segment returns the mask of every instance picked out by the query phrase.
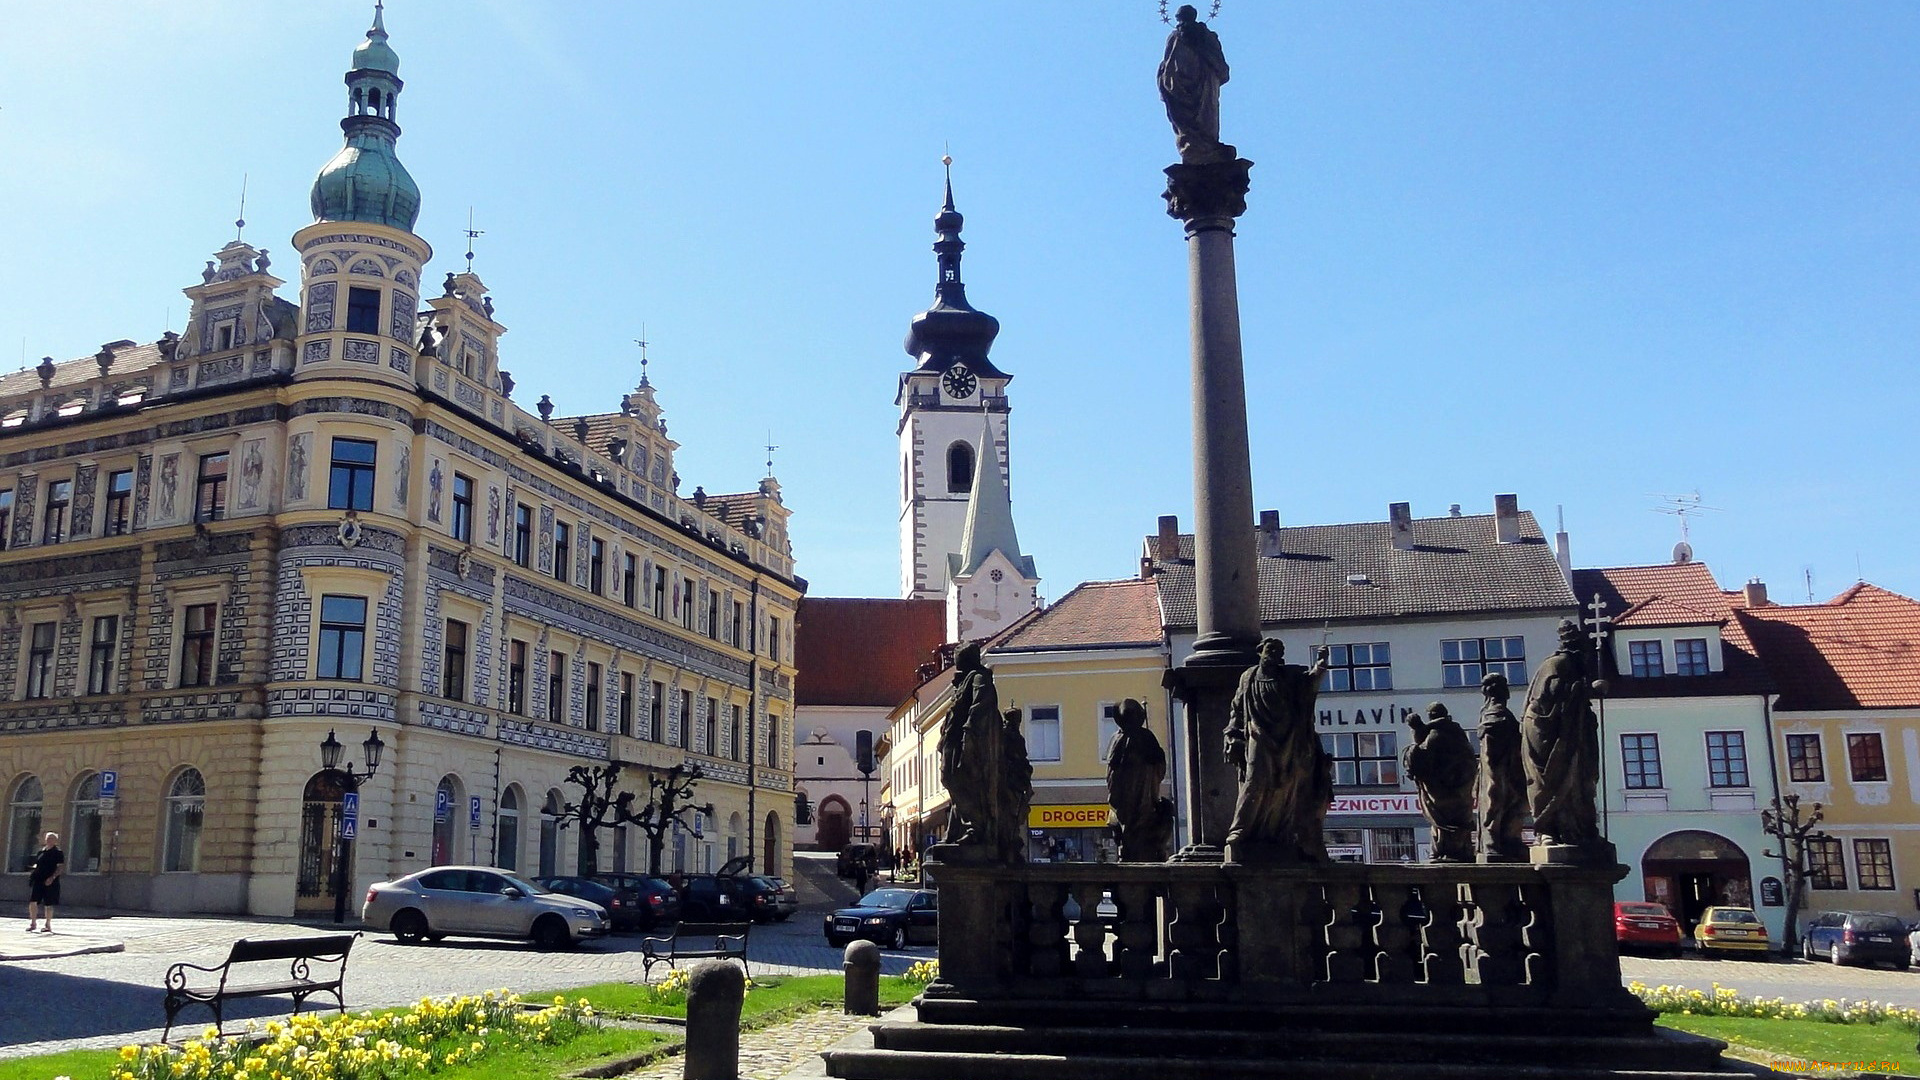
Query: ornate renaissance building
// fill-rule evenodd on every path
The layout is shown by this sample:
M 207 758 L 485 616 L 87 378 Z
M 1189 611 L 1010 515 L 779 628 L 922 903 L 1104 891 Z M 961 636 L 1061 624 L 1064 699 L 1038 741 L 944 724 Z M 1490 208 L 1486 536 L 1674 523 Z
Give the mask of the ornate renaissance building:
M 792 621 L 804 584 L 793 575 L 785 506 L 772 476 L 742 494 L 682 497 L 662 408 L 646 378 L 607 413 L 559 418 L 544 395 L 535 414 L 515 403 L 492 298 L 473 272 L 447 274 L 437 296 L 422 299 L 431 247 L 413 231 L 422 196 L 396 154 L 399 65 L 378 12 L 348 71 L 344 145 L 311 188 L 314 223 L 295 233 L 299 303 L 280 297 L 267 253 L 236 240 L 220 250 L 193 287 L 187 329 L 147 344 L 115 340 L 92 356 L 0 378 L 0 775 L 7 848 L 0 897 L 25 897 L 24 861 L 46 829 L 65 837 L 68 904 L 274 914 L 330 909 L 339 884 L 354 906 L 368 883 L 444 862 L 483 862 L 531 874 L 573 871 L 579 830 L 559 827 L 569 767 L 617 762 L 644 803 L 647 774 L 687 762 L 700 765 L 698 829 L 669 839 L 666 868 L 711 869 L 730 855 L 751 855 L 762 872 L 784 873 L 791 844 Z M 349 807 L 350 777 L 322 766 L 322 742 L 335 730 L 351 759 L 377 734 L 385 755 Z M 644 835 L 601 834 L 601 868 L 644 867 Z

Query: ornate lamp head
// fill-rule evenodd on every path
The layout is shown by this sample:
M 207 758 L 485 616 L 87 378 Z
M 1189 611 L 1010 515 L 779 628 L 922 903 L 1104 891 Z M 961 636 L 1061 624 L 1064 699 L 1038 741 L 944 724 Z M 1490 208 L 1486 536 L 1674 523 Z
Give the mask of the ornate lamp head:
M 384 750 L 384 743 L 378 735 L 377 731 L 370 731 L 369 738 L 362 743 L 366 763 L 369 774 L 373 773 L 379 766 Z
M 337 739 L 334 731 L 330 729 L 328 735 L 321 745 L 322 761 L 324 768 L 330 771 L 338 769 L 343 746 Z

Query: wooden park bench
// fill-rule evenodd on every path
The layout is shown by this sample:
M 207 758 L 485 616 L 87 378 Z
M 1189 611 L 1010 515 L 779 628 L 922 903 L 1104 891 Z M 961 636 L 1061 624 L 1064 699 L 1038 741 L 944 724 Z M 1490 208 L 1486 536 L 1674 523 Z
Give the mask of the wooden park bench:
M 350 934 L 260 940 L 242 939 L 233 943 L 226 961 L 212 968 L 177 962 L 167 970 L 165 1006 L 167 1025 L 162 1042 L 167 1040 L 178 1013 L 190 1004 L 206 1004 L 215 1012 L 216 1030 L 222 1030 L 224 1002 L 242 998 L 291 995 L 296 1015 L 306 997 L 316 993 L 331 993 L 344 1014 L 343 979 L 349 950 L 360 933 Z M 286 976 L 245 982 L 237 978 L 252 978 L 250 971 L 236 978 L 235 967 L 281 960 L 290 961 Z M 216 977 L 211 979 L 196 978 L 190 971 Z M 322 968 L 316 976 L 314 966 Z
M 706 958 L 735 959 L 741 962 L 744 972 L 750 975 L 746 954 L 751 922 L 712 923 L 683 921 L 676 924 L 669 935 L 644 937 L 643 942 L 643 976 L 650 976 L 651 964 L 661 961 L 673 969 L 677 960 Z

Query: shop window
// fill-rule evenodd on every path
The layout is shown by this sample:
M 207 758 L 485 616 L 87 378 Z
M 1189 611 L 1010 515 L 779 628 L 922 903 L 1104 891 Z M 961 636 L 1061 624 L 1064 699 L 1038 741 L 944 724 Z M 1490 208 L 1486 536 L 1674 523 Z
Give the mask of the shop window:
M 1378 828 L 1372 831 L 1373 851 L 1373 861 L 1383 863 L 1410 863 L 1416 858 L 1417 852 L 1414 829 L 1410 827 Z
M 74 787 L 69 833 L 67 839 L 68 870 L 77 873 L 96 873 L 100 871 L 103 852 L 102 839 L 101 776 L 96 772 L 90 772 L 83 775 Z
M 198 870 L 198 857 L 204 817 L 206 789 L 203 776 L 195 769 L 187 768 L 178 775 L 169 789 L 165 809 L 162 872 L 191 872 Z

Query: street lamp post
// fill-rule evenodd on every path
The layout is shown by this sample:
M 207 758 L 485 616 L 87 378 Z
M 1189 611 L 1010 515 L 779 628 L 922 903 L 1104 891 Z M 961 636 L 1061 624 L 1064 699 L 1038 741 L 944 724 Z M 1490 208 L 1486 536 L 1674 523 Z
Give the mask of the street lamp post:
M 370 730 L 369 738 L 362 743 L 366 770 L 357 773 L 352 762 L 347 762 L 344 769 L 340 768 L 343 747 L 331 728 L 320 746 L 323 768 L 344 778 L 344 790 L 355 795 L 356 808 L 353 831 L 357 834 L 357 794 L 361 782 L 372 777 L 378 769 L 384 750 L 384 744 L 376 730 Z M 334 887 L 334 923 L 339 924 L 345 921 L 350 867 L 352 863 L 354 840 L 345 834 L 347 818 L 343 808 L 342 819 L 335 830 Z

